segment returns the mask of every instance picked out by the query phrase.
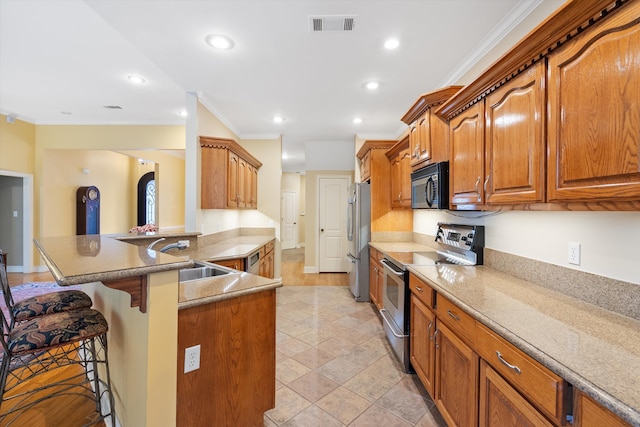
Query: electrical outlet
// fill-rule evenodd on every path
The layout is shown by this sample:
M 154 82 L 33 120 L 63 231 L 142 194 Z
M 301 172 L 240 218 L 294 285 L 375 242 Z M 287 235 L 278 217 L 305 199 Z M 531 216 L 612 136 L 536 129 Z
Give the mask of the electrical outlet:
M 580 243 L 573 242 L 569 242 L 568 249 L 568 263 L 576 265 L 580 265 L 580 253 L 581 247 Z
M 183 244 L 187 247 L 191 246 L 190 245 L 190 240 L 179 240 L 178 242 L 179 244 Z
M 195 346 L 189 347 L 185 349 L 185 355 L 184 374 L 192 371 L 198 370 L 200 366 L 200 344 Z

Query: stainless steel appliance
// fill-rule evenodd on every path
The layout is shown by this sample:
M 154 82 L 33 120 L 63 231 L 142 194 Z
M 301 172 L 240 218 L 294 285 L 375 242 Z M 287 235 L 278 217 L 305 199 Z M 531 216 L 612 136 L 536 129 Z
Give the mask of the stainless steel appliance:
M 449 162 L 445 161 L 429 165 L 411 174 L 412 191 L 411 206 L 414 209 L 448 209 L 449 189 Z
M 349 276 L 349 284 L 351 292 L 354 296 L 356 301 L 365 302 L 370 300 L 369 293 L 369 253 L 370 227 L 370 205 L 371 201 L 370 190 L 370 184 L 366 183 L 353 183 L 349 190 L 347 217 L 347 234 L 349 247 L 347 255 L 352 263 L 352 267 Z
M 248 273 L 256 275 L 259 275 L 260 271 L 259 266 L 260 268 L 260 251 L 258 250 L 248 256 L 245 262 L 245 268 Z
M 483 264 L 484 226 L 477 226 L 439 223 L 435 241 L 439 243 L 439 249 L 428 252 L 387 252 L 382 260 L 384 273 L 383 308 L 379 311 L 382 317 L 385 333 L 398 359 L 403 363 L 406 372 L 413 372 L 410 362 L 409 341 L 409 304 L 410 298 L 408 265 L 415 265 L 425 266 L 443 264 L 478 265 Z

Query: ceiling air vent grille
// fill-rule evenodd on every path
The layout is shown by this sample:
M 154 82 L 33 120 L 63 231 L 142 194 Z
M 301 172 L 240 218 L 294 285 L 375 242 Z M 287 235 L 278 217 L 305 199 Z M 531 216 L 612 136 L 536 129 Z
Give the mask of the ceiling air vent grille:
M 118 110 L 122 109 L 122 107 L 117 105 L 106 105 L 102 107 L 106 108 L 104 109 Z
M 355 20 L 356 16 L 310 16 L 310 32 L 349 32 L 355 30 Z

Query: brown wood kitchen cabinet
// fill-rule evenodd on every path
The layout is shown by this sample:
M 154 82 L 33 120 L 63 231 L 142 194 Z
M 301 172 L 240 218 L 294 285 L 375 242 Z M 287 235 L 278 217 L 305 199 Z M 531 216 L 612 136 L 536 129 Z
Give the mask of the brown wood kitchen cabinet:
M 213 262 L 219 265 L 231 268 L 237 270 L 241 271 L 245 271 L 245 260 L 241 258 L 236 259 L 218 260 L 214 260 L 210 261 Z
M 178 310 L 177 405 L 177 426 L 263 426 L 263 412 L 275 407 L 275 319 L 276 301 L 274 289 Z M 200 369 L 184 374 L 185 348 L 200 345 Z
M 223 209 L 227 208 L 242 209 L 257 209 L 257 173 L 262 164 L 237 143 L 233 140 L 200 136 L 201 154 L 201 209 Z
M 386 155 L 390 163 L 391 191 L 391 205 L 392 209 L 402 209 L 411 208 L 411 182 L 410 180 L 411 168 L 410 164 L 411 160 L 411 153 L 409 147 L 409 136 L 406 136 L 387 151 Z
M 410 164 L 412 169 L 416 170 L 431 163 L 449 160 L 448 129 L 447 123 L 433 114 L 433 110 L 457 92 L 463 86 L 450 86 L 420 96 L 414 104 L 401 120 L 409 126 L 409 148 L 411 157 Z
M 578 390 L 575 394 L 574 409 L 574 427 L 632 427 L 627 423 L 582 392 Z
M 369 268 L 370 274 L 369 278 L 370 282 L 370 300 L 379 311 L 383 306 L 383 294 L 382 296 L 384 275 L 381 260 L 385 256 L 381 252 L 370 246 L 370 264 Z
M 272 278 L 274 277 L 274 255 L 275 239 L 260 248 L 260 254 L 259 275 L 263 277 Z
M 640 199 L 640 105 L 637 100 L 640 89 L 640 64 L 637 59 L 640 48 L 640 3 L 631 1 L 627 6 L 608 19 L 592 26 L 549 56 L 549 115 L 548 129 L 549 151 L 549 173 L 548 193 L 549 201 L 559 202 L 586 201 L 627 201 Z
M 409 284 L 411 292 L 410 311 L 410 361 L 419 378 L 429 394 L 433 397 L 435 388 L 435 346 L 433 337 L 436 327 L 436 316 L 433 310 L 435 295 L 434 290 L 412 274 L 409 275 Z
M 514 78 L 486 97 L 485 106 L 486 111 L 485 156 L 483 182 L 480 190 L 486 204 L 540 203 L 544 201 L 545 165 L 544 113 L 545 91 L 545 68 L 543 63 L 538 63 Z
M 371 202 L 371 233 L 390 231 L 411 231 L 413 226 L 413 212 L 407 209 L 399 210 L 392 210 L 391 201 L 391 165 L 385 153 L 398 142 L 393 140 L 366 140 L 357 153 L 360 165 L 361 182 L 370 182 Z
M 511 206 L 516 209 L 565 210 L 639 210 L 640 199 L 640 105 L 636 102 L 640 88 L 640 65 L 636 59 L 640 46 L 640 4 L 636 2 L 613 2 L 605 0 L 586 0 L 579 2 L 567 2 L 472 82 L 443 103 L 434 113 L 449 123 L 450 149 L 450 201 L 454 209 L 481 209 L 496 206 Z

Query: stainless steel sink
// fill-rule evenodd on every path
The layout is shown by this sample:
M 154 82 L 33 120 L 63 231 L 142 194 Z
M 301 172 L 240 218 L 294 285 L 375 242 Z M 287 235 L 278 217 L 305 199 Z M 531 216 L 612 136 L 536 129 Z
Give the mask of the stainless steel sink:
M 211 277 L 225 275 L 233 272 L 233 270 L 211 263 L 197 261 L 192 268 L 181 269 L 179 272 L 179 281 L 184 282 L 196 280 Z

